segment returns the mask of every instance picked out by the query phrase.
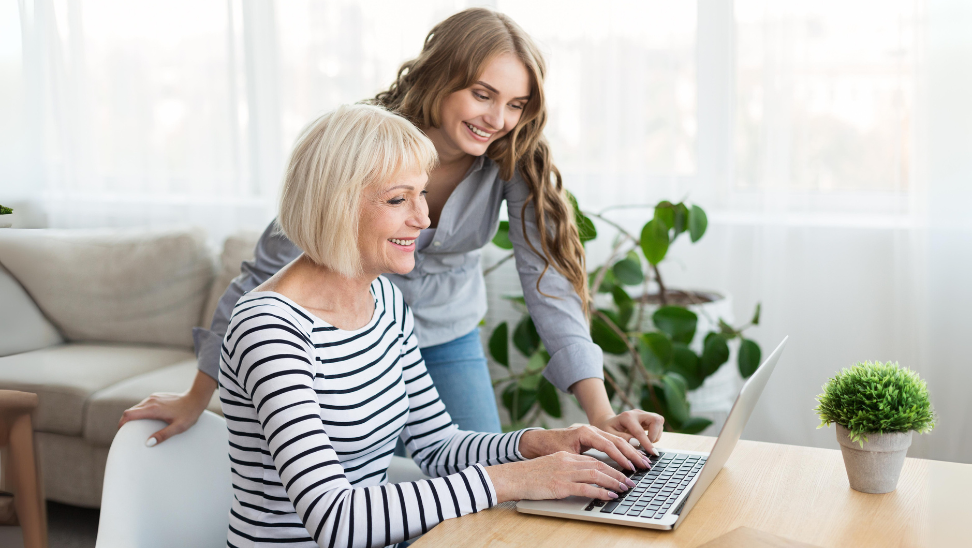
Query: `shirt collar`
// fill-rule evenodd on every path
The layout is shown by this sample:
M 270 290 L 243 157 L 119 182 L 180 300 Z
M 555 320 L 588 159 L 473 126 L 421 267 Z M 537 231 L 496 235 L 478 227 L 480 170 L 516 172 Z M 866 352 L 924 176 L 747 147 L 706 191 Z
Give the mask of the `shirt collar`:
M 483 168 L 484 164 L 487 159 L 485 154 L 476 158 L 475 162 L 470 166 L 469 174 L 471 174 L 481 170 Z

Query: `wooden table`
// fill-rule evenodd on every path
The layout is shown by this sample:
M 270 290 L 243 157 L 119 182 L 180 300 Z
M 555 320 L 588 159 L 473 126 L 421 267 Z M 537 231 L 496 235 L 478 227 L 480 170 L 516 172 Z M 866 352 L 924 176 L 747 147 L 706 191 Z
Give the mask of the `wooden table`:
M 440 524 L 412 545 L 416 548 L 452 547 L 602 548 L 647 546 L 658 547 L 695 547 L 736 528 L 745 526 L 821 547 L 841 546 L 852 547 L 972 546 L 972 465 L 907 458 L 896 491 L 882 495 L 864 494 L 850 489 L 840 451 L 741 440 L 724 468 L 677 531 L 659 531 L 522 514 L 510 503 Z M 658 445 L 664 448 L 709 451 L 716 438 L 665 433 Z

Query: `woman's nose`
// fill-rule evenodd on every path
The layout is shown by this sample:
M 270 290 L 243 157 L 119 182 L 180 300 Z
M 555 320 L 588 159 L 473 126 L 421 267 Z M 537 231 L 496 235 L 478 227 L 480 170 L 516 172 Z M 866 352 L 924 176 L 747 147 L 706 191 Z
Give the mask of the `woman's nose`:
M 411 226 L 421 229 L 429 228 L 431 221 L 428 212 L 428 206 L 425 200 L 419 200 L 413 209 L 413 213 L 409 220 L 410 227 Z
M 503 119 L 503 105 L 499 104 L 496 104 L 487 111 L 483 117 L 484 122 L 490 127 L 488 128 L 498 132 L 503 129 L 504 120 Z

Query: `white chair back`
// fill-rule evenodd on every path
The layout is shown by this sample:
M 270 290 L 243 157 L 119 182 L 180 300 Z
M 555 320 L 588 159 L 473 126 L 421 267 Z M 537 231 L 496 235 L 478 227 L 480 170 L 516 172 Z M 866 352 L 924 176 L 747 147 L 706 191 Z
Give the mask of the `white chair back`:
M 206 411 L 191 429 L 151 448 L 144 445 L 150 435 L 164 426 L 164 422 L 153 420 L 139 420 L 126 423 L 115 436 L 108 455 L 96 548 L 167 548 L 175 546 L 214 547 L 226 546 L 229 512 L 232 499 L 232 488 L 226 423 L 222 417 Z

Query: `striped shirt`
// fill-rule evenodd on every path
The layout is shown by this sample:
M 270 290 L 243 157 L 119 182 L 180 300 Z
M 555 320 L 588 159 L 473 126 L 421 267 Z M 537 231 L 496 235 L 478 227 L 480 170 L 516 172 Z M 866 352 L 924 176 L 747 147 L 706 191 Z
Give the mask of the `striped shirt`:
M 221 350 L 219 379 L 221 404 L 227 421 L 234 492 L 228 535 L 228 546 L 385 546 L 422 534 L 443 520 L 475 512 L 496 504 L 496 493 L 483 466 L 524 459 L 517 449 L 522 431 L 500 434 L 465 432 L 453 424 L 428 375 L 413 332 L 413 317 L 397 288 L 381 276 L 369 288 L 375 299 L 375 313 L 367 326 L 351 332 L 333 327 L 277 292 L 253 292 L 243 296 L 236 305 Z M 400 436 L 418 465 L 434 479 L 388 485 L 386 472 Z

